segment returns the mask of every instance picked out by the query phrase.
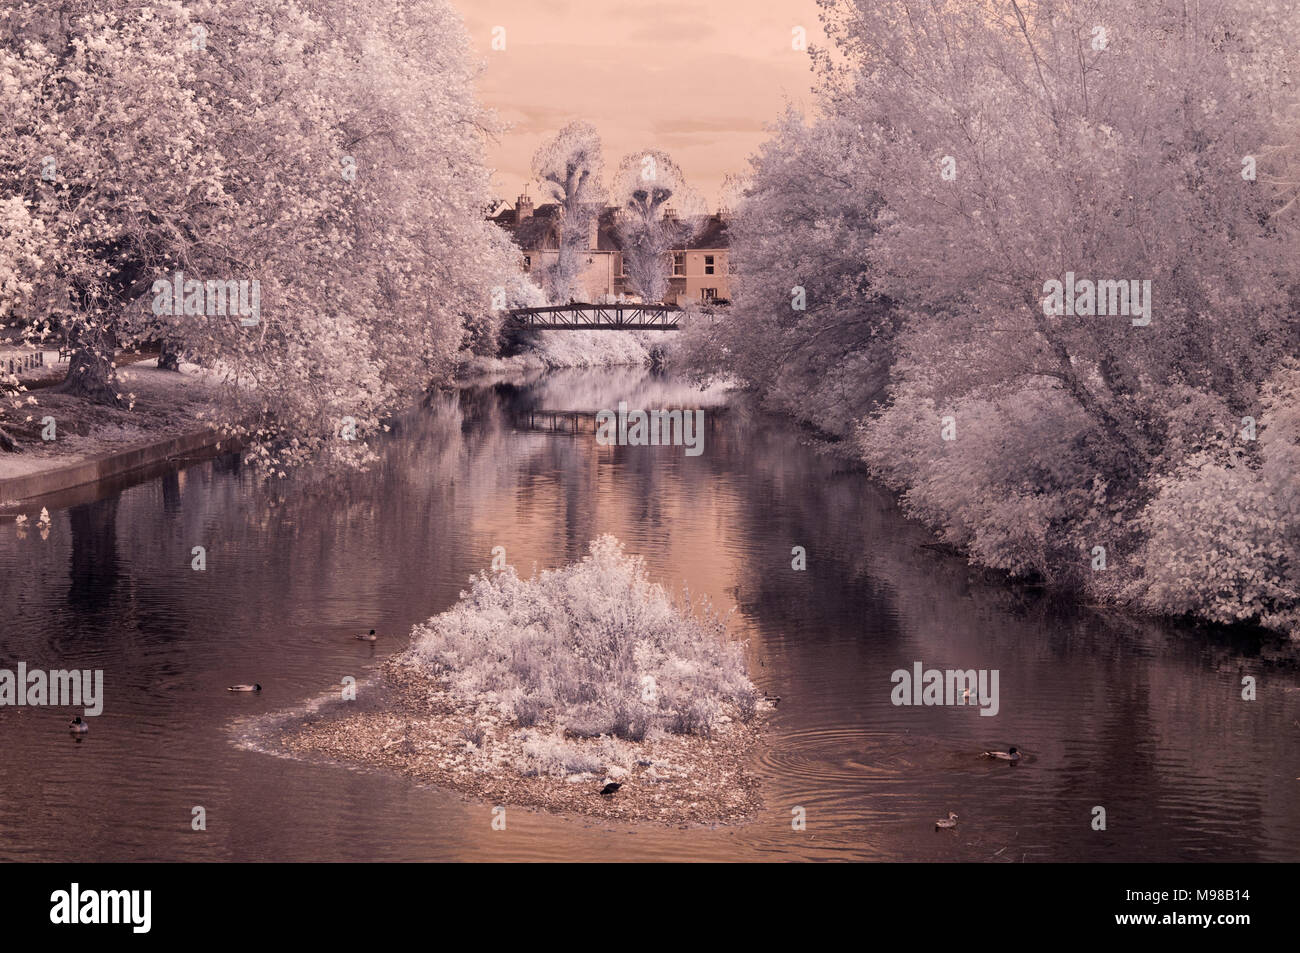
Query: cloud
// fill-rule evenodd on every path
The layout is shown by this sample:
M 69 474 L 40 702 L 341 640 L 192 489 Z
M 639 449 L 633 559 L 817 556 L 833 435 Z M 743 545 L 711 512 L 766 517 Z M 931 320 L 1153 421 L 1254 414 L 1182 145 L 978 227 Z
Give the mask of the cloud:
M 513 188 L 530 179 L 530 158 L 543 139 L 574 118 L 592 122 L 601 133 L 610 165 L 626 152 L 647 148 L 669 149 L 698 188 L 715 193 L 727 171 L 745 171 L 748 157 L 766 137 L 763 126 L 777 118 L 789 100 L 808 107 L 812 80 L 808 57 L 790 49 L 791 26 L 804 25 L 812 42 L 821 39 L 815 0 L 785 0 L 781 4 L 755 5 L 752 0 L 716 0 L 709 4 L 676 0 L 568 0 L 560 5 L 532 0 L 452 0 L 460 5 L 476 50 L 488 65 L 479 82 L 480 99 L 513 126 L 489 157 L 499 171 L 498 180 Z M 498 24 L 507 29 L 507 50 L 490 51 L 491 29 Z

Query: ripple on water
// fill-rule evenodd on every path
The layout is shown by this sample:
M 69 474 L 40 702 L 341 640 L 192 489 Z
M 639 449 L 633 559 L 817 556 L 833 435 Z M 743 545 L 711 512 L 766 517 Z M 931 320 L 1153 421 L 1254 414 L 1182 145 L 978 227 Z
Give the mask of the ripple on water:
M 759 759 L 765 775 L 782 784 L 803 783 L 822 786 L 822 793 L 833 794 L 838 788 L 845 794 L 860 794 L 860 790 L 848 786 L 868 782 L 887 782 L 915 775 L 917 771 L 963 771 L 978 772 L 992 766 L 1007 768 L 1007 764 L 980 758 L 980 752 L 956 748 L 952 741 L 919 734 L 888 732 L 859 727 L 840 726 L 803 728 L 773 734 L 769 747 Z M 1036 759 L 1026 752 L 1022 763 L 1031 765 Z

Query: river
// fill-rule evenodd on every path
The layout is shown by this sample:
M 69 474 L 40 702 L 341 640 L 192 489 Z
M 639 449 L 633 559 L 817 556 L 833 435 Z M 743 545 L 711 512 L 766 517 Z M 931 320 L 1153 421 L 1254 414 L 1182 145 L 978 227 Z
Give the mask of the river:
M 757 412 L 746 398 L 628 369 L 566 372 L 464 389 L 402 419 L 371 472 L 323 480 L 292 476 L 267 489 L 229 456 L 197 463 L 53 512 L 48 540 L 0 519 L 0 668 L 104 670 L 104 708 L 80 743 L 64 732 L 69 708 L 0 707 L 0 860 L 829 860 L 977 861 L 1300 860 L 1300 670 L 1295 646 L 1254 633 L 1139 620 L 1070 603 L 970 570 L 960 558 L 926 546 L 931 537 L 858 469 L 817 445 L 787 421 Z M 717 829 L 622 826 L 508 808 L 506 830 L 493 830 L 490 806 L 388 774 L 269 756 L 247 745 L 246 725 L 257 715 L 298 706 L 405 646 L 410 626 L 448 607 L 499 545 L 521 573 L 574 561 L 599 533 L 614 533 L 664 586 L 709 595 L 745 644 L 755 682 L 782 698 L 754 764 L 767 809 L 750 824 Z M 546 434 L 556 412 L 614 409 L 622 399 L 632 408 L 705 407 L 704 453 L 690 457 L 679 447 L 598 446 L 592 434 Z M 972 707 L 892 705 L 892 671 L 924 666 L 999 671 L 1000 712 L 988 718 Z M 980 760 L 981 749 L 1013 745 L 1028 755 L 1016 766 Z M 951 810 L 961 815 L 956 832 L 935 832 L 933 822 Z M 261 694 L 228 694 L 225 685 L 257 681 Z M 374 648 L 350 637 L 372 627 L 384 636 Z M 1257 678 L 1258 699 L 1241 699 L 1244 675 Z M 792 547 L 806 547 L 807 570 L 792 569 Z M 206 570 L 191 569 L 193 546 L 206 547 Z M 195 806 L 204 808 L 206 830 L 191 829 Z M 1105 808 L 1106 830 L 1093 830 L 1094 808 Z M 792 810 L 802 807 L 807 829 L 793 830 Z

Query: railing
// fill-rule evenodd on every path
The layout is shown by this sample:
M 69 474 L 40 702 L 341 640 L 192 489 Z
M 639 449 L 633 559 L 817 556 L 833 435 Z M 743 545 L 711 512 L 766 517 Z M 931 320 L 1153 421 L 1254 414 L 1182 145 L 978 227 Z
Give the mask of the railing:
M 0 373 L 7 373 L 11 375 L 19 374 L 27 370 L 45 366 L 43 351 L 21 353 L 17 356 L 11 355 L 0 355 Z
M 520 309 L 509 312 L 510 319 L 526 327 L 539 330 L 676 330 L 680 328 L 681 310 L 671 305 L 616 304 L 576 304 Z

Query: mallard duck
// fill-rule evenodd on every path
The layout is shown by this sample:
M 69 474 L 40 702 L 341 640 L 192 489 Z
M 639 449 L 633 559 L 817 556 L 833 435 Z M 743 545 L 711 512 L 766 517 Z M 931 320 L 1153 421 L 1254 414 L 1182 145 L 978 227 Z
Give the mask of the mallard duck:
M 88 724 L 78 715 L 69 723 L 68 730 L 74 734 L 83 734 L 88 732 L 89 728 Z
M 43 507 L 39 516 L 38 525 L 50 526 L 52 521 L 47 509 Z
M 374 642 L 378 639 L 375 630 L 371 629 L 368 634 L 360 634 L 353 637 L 357 640 L 369 642 Z
M 1011 762 L 1016 762 L 1021 759 L 1021 755 L 1015 746 L 1011 746 L 1008 751 L 984 751 L 981 756 L 990 759 L 1003 760 Z
M 262 687 L 257 683 L 252 685 L 242 684 L 228 687 L 226 691 L 233 692 L 260 692 Z
M 946 829 L 953 829 L 957 826 L 958 816 L 955 812 L 949 812 L 947 818 L 935 821 L 935 830 Z

